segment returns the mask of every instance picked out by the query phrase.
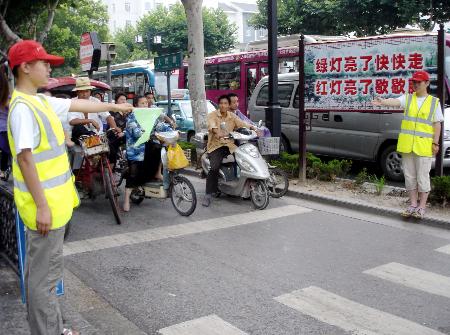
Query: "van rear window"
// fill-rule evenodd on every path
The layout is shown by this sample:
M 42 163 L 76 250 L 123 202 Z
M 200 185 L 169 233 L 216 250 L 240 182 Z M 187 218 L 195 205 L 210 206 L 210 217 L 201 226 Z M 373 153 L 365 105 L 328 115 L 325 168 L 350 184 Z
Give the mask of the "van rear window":
M 293 92 L 294 85 L 292 84 L 281 84 L 280 83 L 278 92 L 279 102 L 281 107 L 289 107 L 291 99 Z M 256 101 L 256 105 L 259 106 L 268 106 L 269 96 L 268 84 L 265 84 L 260 90 L 257 97 Z

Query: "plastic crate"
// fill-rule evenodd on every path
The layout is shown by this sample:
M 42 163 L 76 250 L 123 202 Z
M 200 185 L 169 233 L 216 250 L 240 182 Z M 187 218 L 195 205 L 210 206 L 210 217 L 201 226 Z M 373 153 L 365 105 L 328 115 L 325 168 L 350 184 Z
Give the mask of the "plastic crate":
M 102 134 L 98 135 L 94 135 L 80 138 L 80 142 L 83 152 L 85 156 L 91 156 L 109 152 L 109 148 L 108 141 L 106 135 L 107 134 Z
M 280 146 L 280 137 L 263 137 L 258 139 L 258 145 L 261 155 L 277 155 L 279 154 Z

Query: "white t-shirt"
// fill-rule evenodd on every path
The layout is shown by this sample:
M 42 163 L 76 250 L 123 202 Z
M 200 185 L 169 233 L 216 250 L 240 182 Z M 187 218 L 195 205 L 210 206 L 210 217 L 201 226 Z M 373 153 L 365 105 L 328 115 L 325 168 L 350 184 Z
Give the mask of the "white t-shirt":
M 89 113 L 87 118 L 96 121 L 99 125 L 100 129 L 97 133 L 102 133 L 103 131 L 103 123 L 106 123 L 106 119 L 110 116 L 111 116 L 109 112 L 102 112 L 100 113 Z M 69 121 L 76 119 L 85 119 L 85 114 L 76 112 L 74 113 L 70 113 L 69 117 Z M 90 123 L 89 125 L 85 125 L 85 128 L 91 131 L 97 132 L 97 131 Z M 91 96 L 88 101 L 97 102 L 101 102 L 100 100 L 96 98 Z M 72 99 L 79 99 L 76 97 Z
M 440 104 L 439 103 L 435 111 L 432 122 L 443 122 L 444 120 L 444 118 Z M 403 108 L 404 110 L 406 103 L 406 95 L 403 95 L 397 98 L 400 102 L 402 110 Z M 418 106 L 419 110 L 423 104 L 425 100 L 428 96 L 424 97 L 416 97 Z
M 16 154 L 18 154 L 24 149 L 34 149 L 40 144 L 40 128 L 32 110 L 25 103 L 17 103 L 15 107 L 10 112 L 10 126 L 15 145 Z M 68 125 L 68 116 L 71 103 L 71 99 L 66 99 L 44 96 L 46 95 L 40 95 L 46 99 L 62 123 L 64 129 L 67 129 Z M 39 96 L 30 96 L 37 101 L 35 105 L 45 107 Z

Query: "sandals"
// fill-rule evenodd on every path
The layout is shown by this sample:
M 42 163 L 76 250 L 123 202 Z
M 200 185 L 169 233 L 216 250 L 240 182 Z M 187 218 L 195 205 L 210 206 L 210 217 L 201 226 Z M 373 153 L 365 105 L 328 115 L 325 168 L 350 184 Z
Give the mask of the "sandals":
M 415 212 L 416 214 L 417 207 L 411 206 L 410 206 L 405 210 L 401 213 L 402 218 L 403 217 L 408 218 L 414 215 Z
M 417 209 L 412 215 L 413 218 L 418 219 L 423 219 L 425 214 L 425 209 L 423 208 L 417 208 Z
M 68 329 L 64 328 L 63 331 L 64 332 L 60 335 L 80 335 L 80 333 L 79 332 L 72 329 Z

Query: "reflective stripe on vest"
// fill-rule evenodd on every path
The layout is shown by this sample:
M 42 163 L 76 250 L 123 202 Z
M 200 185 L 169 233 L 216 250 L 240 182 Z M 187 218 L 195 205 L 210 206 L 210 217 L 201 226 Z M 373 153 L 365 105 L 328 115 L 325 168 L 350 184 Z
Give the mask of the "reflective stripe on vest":
M 44 190 L 46 189 L 50 189 L 64 184 L 71 179 L 72 175 L 71 171 L 67 171 L 62 174 L 58 176 L 45 180 L 46 181 L 41 181 L 41 185 Z M 29 192 L 25 182 L 20 181 L 16 179 L 14 179 L 14 187 L 18 188 L 20 191 L 25 192 Z

